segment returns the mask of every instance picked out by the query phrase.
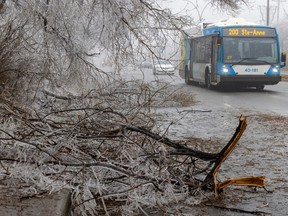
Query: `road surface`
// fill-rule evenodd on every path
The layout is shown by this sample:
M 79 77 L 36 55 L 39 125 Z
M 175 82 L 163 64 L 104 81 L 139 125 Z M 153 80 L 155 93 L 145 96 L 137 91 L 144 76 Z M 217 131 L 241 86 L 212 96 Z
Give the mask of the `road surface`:
M 208 108 L 212 109 L 215 108 L 232 109 L 249 110 L 258 112 L 262 112 L 274 114 L 279 114 L 283 115 L 288 116 L 288 81 L 282 81 L 275 85 L 266 85 L 263 91 L 258 91 L 254 88 L 247 88 L 235 90 L 212 90 L 199 86 L 186 85 L 183 79 L 181 79 L 178 75 L 176 70 L 175 75 L 171 76 L 167 75 L 153 75 L 152 69 L 147 69 L 140 71 L 134 68 L 135 69 L 126 70 L 126 73 L 123 74 L 125 79 L 138 79 L 143 80 L 146 82 L 152 82 L 159 81 L 168 82 L 172 84 L 183 88 L 194 93 L 197 99 L 202 104 Z
M 211 108 L 219 108 L 223 107 L 223 109 L 229 108 L 258 111 L 261 112 L 288 115 L 288 81 L 282 81 L 276 85 L 270 86 L 265 86 L 265 89 L 262 91 L 258 91 L 254 88 L 248 88 L 237 90 L 212 90 L 197 86 L 192 86 L 188 85 L 183 88 L 187 89 L 191 89 L 196 95 L 196 99 L 200 100 L 203 105 Z M 176 85 L 181 85 L 180 83 Z

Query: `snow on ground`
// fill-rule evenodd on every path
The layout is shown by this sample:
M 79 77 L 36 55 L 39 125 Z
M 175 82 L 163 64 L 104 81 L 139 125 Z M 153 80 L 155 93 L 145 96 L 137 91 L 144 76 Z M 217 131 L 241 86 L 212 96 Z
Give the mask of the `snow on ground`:
M 207 197 L 208 200 L 204 207 L 191 209 L 183 207 L 183 212 L 188 215 L 250 215 L 251 212 L 261 213 L 265 215 L 286 215 L 288 211 L 286 203 L 288 199 L 288 189 L 287 185 L 288 179 L 288 160 L 286 156 L 288 153 L 288 117 L 273 115 L 245 110 L 248 125 L 236 148 L 222 166 L 218 174 L 218 180 L 222 181 L 228 178 L 247 176 L 265 176 L 266 190 L 261 188 L 237 187 L 231 186 L 224 190 L 219 200 L 215 201 L 213 197 Z M 171 107 L 157 108 L 156 111 L 159 115 L 158 128 L 171 139 L 189 139 L 189 137 L 196 137 L 202 139 L 201 144 L 197 143 L 197 148 L 212 152 L 217 152 L 229 141 L 238 125 L 239 118 L 241 114 L 241 106 L 238 110 L 230 108 L 223 110 L 216 107 L 211 110 L 203 106 L 200 101 L 195 104 L 187 107 Z M 147 82 L 155 82 L 155 80 L 170 83 L 176 87 L 180 85 L 185 81 L 177 76 L 154 76 L 151 69 L 146 69 L 142 72 L 136 69 L 125 71 L 124 76 L 127 79 L 141 79 Z M 250 211 L 250 213 L 223 210 L 223 208 L 236 208 L 241 210 Z

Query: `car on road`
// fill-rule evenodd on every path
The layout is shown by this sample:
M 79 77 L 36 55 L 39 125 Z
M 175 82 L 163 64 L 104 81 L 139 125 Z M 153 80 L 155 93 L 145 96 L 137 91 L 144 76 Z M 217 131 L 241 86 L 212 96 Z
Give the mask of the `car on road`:
M 155 62 L 154 60 L 153 74 L 174 74 L 175 70 L 175 68 L 172 64 L 172 63 L 166 60 L 156 60 Z

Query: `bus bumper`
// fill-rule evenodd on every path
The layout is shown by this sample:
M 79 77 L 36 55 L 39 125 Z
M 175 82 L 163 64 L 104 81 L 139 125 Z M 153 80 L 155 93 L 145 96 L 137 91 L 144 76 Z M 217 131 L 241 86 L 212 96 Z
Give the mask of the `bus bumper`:
M 217 77 L 217 81 L 218 85 L 239 85 L 243 86 L 252 87 L 262 85 L 274 85 L 280 82 L 281 80 L 281 76 L 272 76 L 246 75 L 237 75 L 235 76 L 219 76 Z

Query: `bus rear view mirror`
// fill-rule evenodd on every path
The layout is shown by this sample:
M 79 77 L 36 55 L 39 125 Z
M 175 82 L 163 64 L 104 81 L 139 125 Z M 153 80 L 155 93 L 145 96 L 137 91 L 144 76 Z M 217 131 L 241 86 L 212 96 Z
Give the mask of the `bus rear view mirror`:
M 286 65 L 286 52 L 282 52 L 281 55 L 281 67 L 285 67 Z
M 221 46 L 222 44 L 222 38 L 218 37 L 217 40 L 217 46 Z

